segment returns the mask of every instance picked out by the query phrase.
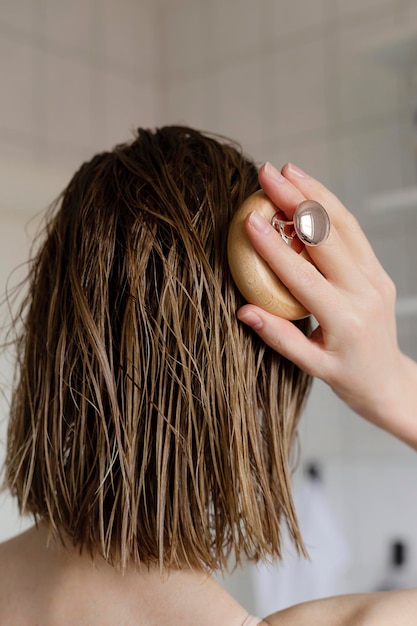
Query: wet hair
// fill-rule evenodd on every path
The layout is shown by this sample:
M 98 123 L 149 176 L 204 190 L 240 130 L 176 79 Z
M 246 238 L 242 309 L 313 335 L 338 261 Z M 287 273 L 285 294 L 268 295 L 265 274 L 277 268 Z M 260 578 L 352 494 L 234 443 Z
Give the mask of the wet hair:
M 184 127 L 165 127 L 152 131 L 139 129 L 132 141 L 100 154 L 83 164 L 47 215 L 46 224 L 30 264 L 26 294 L 14 321 L 17 334 L 17 381 L 12 395 L 6 461 L 6 484 L 18 500 L 20 510 L 47 524 L 51 535 L 94 557 L 100 555 L 118 569 L 140 563 L 168 568 L 225 569 L 229 563 L 281 555 L 283 528 L 286 524 L 296 548 L 303 550 L 291 493 L 291 455 L 301 408 L 311 379 L 295 366 L 273 351 L 235 317 L 242 300 L 234 285 L 227 265 L 226 240 L 229 221 L 241 202 L 258 188 L 256 165 L 231 141 Z M 296 322 L 307 332 L 308 321 Z

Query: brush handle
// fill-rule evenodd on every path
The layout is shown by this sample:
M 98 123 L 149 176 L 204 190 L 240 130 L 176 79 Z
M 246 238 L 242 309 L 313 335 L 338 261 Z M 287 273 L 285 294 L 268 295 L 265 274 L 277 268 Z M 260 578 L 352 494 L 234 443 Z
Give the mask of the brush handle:
M 239 291 L 248 302 L 259 306 L 269 312 L 289 320 L 296 320 L 308 316 L 309 312 L 305 308 L 290 292 L 287 288 L 274 273 L 263 258 L 254 249 L 248 237 L 245 227 L 245 219 L 250 212 L 257 211 L 270 223 L 278 208 L 270 200 L 263 191 L 257 191 L 246 199 L 236 212 L 230 224 L 227 245 L 227 251 L 230 270 L 234 281 Z M 304 249 L 300 254 L 310 260 L 308 253 Z

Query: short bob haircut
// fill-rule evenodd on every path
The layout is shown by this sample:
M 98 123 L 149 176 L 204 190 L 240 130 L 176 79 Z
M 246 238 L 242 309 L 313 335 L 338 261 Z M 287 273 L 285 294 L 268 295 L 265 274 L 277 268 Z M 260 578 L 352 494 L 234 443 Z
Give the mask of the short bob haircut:
M 20 510 L 45 523 L 54 538 L 122 569 L 139 563 L 168 569 L 190 567 L 202 570 L 226 569 L 230 563 L 282 556 L 282 527 L 286 525 L 298 551 L 304 551 L 291 496 L 291 454 L 300 412 L 311 379 L 263 343 L 252 331 L 237 321 L 236 311 L 243 303 L 229 273 L 226 250 L 228 223 L 239 205 L 258 188 L 257 168 L 233 142 L 185 127 L 165 127 L 152 131 L 139 129 L 132 142 L 120 145 L 82 165 L 47 215 L 46 225 L 30 263 L 26 294 L 14 321 L 18 359 L 16 384 L 12 396 L 6 460 L 6 484 L 18 500 Z M 308 333 L 307 320 L 296 323 Z

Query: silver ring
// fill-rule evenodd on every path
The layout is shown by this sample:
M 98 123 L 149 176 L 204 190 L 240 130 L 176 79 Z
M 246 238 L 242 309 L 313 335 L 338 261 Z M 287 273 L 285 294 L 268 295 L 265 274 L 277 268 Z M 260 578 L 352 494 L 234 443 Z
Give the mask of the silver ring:
M 296 235 L 306 246 L 317 246 L 325 242 L 330 232 L 330 220 L 327 212 L 322 205 L 313 200 L 307 200 L 300 203 L 297 208 L 291 221 L 282 218 L 283 213 L 280 211 L 275 214 L 271 221 L 272 226 L 278 231 L 285 242 L 289 244 Z

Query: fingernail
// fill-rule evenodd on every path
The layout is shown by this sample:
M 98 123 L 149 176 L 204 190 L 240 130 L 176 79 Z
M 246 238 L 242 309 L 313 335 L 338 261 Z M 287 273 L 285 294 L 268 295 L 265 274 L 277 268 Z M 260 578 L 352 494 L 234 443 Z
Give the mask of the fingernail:
M 248 217 L 248 221 L 249 225 L 253 227 L 257 231 L 262 234 L 267 234 L 269 230 L 270 225 L 260 214 L 253 210 Z
M 286 181 L 285 177 L 269 162 L 264 163 L 264 170 L 267 175 L 274 180 L 281 183 Z
M 263 322 L 261 318 L 254 312 L 249 310 L 250 311 L 244 311 L 242 312 L 238 311 L 238 319 L 247 325 L 255 330 L 260 330 L 263 326 Z
M 305 172 L 295 165 L 291 163 L 288 163 L 287 165 L 287 169 L 292 173 L 299 177 L 304 178 L 305 178 L 308 176 Z

